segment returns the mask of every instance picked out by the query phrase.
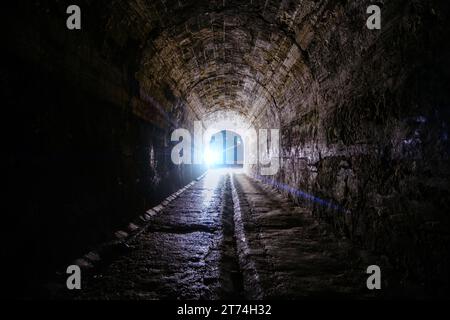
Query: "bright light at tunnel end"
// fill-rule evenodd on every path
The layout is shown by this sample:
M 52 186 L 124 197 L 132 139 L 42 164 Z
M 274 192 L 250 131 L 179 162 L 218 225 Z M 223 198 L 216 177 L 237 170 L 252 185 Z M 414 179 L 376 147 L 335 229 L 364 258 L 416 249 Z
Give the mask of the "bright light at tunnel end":
M 244 129 L 238 127 L 228 128 L 213 126 L 205 131 L 203 129 L 203 123 L 200 121 L 194 121 L 194 137 L 189 130 L 182 128 L 177 129 L 172 132 L 171 139 L 172 142 L 179 142 L 172 148 L 171 155 L 171 160 L 175 165 L 186 164 L 190 164 L 205 165 L 209 167 L 218 165 L 239 164 L 247 168 L 252 165 L 258 165 L 259 174 L 265 176 L 273 175 L 277 174 L 280 167 L 280 157 L 279 152 L 280 146 L 279 135 L 279 129 L 268 129 L 260 128 L 257 130 L 252 127 L 243 127 Z M 241 148 L 243 157 L 240 163 L 235 160 L 228 163 L 228 147 L 221 148 L 220 142 L 214 147 L 210 146 L 211 137 L 221 131 L 234 133 L 238 138 L 235 142 L 235 147 Z
M 220 159 L 220 153 L 216 151 L 214 151 L 208 148 L 206 148 L 204 152 L 204 160 L 206 165 L 208 166 L 212 166 L 218 163 Z

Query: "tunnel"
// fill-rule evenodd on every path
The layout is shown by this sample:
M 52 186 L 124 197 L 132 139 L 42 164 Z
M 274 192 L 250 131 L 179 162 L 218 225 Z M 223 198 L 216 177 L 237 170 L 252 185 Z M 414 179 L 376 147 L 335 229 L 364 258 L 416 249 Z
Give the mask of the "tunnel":
M 244 161 L 244 143 L 242 137 L 237 133 L 232 131 L 222 130 L 212 135 L 206 147 L 205 148 L 204 161 L 207 166 L 212 168 L 221 166 L 238 167 L 243 167 Z
M 5 205 L 2 234 L 3 287 L 13 299 L 223 300 L 308 299 L 429 299 L 449 297 L 450 244 L 449 165 L 450 75 L 449 2 L 430 0 L 355 1 L 351 0 L 186 0 L 72 1 L 33 0 L 12 4 L 1 19 L 4 25 L 0 82 L 3 115 Z

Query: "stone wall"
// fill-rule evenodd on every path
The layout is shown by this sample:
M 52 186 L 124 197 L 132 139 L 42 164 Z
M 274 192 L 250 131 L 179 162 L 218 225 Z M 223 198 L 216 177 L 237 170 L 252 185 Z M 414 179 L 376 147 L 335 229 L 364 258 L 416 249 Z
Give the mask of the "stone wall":
M 435 1 L 389 1 L 382 6 L 383 18 L 381 31 L 371 31 L 364 28 L 366 2 L 339 1 L 324 9 L 313 12 L 298 25 L 296 32 L 302 56 L 307 59 L 307 72 L 290 71 L 297 80 L 294 84 L 284 83 L 278 92 L 284 99 L 279 103 L 281 119 L 282 169 L 273 180 L 300 190 L 294 197 L 296 201 L 307 201 L 311 203 L 315 215 L 328 221 L 341 233 L 366 248 L 385 255 L 405 280 L 440 288 L 448 286 L 449 257 L 446 248 L 449 238 L 449 149 L 448 133 L 450 94 L 447 87 L 450 77 L 447 59 L 450 53 L 449 41 L 444 38 L 448 32 L 449 6 Z
M 5 170 L 8 189 L 8 221 L 3 232 L 7 245 L 2 250 L 2 261 L 6 261 L 16 290 L 27 292 L 29 286 L 53 276 L 56 270 L 62 270 L 75 258 L 101 242 L 110 239 L 115 231 L 125 226 L 128 222 L 201 174 L 203 168 L 196 166 L 175 166 L 170 159 L 171 148 L 170 135 L 175 126 L 191 128 L 196 117 L 189 114 L 183 101 L 171 92 L 170 88 L 162 81 L 155 87 L 143 90 L 134 75 L 139 61 L 139 39 L 132 34 L 107 34 L 101 29 L 103 16 L 83 15 L 83 24 L 89 32 L 65 32 L 65 8 L 63 4 L 48 3 L 44 4 L 36 1 L 33 5 L 17 4 L 19 13 L 8 22 L 10 27 L 4 51 L 6 55 L 1 64 L 0 88 L 5 122 L 3 127 L 5 143 L 3 147 L 7 163 Z

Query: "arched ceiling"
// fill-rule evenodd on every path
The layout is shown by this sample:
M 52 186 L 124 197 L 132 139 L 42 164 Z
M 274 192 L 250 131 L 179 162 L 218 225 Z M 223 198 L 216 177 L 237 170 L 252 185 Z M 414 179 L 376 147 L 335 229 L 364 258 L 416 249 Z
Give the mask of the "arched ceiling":
M 190 0 L 133 0 L 128 2 L 118 1 L 112 4 L 112 15 L 108 23 L 110 29 L 124 27 L 145 39 L 142 47 L 137 78 L 143 88 L 149 88 L 162 82 L 168 83 L 172 91 L 181 97 L 199 119 L 211 119 L 216 114 L 231 111 L 253 123 L 268 108 L 277 114 L 284 85 L 293 85 L 299 81 L 298 76 L 307 72 L 306 59 L 302 49 L 302 40 L 297 38 L 305 16 L 323 7 L 328 1 L 303 1 L 243 0 L 239 1 L 221 0 L 208 1 Z

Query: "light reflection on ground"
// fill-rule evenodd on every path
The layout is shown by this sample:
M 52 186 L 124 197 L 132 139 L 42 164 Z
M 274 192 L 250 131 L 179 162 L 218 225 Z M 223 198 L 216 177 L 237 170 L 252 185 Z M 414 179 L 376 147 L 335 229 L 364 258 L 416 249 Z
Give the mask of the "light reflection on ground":
M 219 183 L 222 177 L 227 174 L 234 174 L 243 173 L 245 169 L 239 168 L 210 168 L 207 173 L 203 180 L 204 186 L 204 190 L 202 196 L 202 205 L 204 209 L 209 206 Z

